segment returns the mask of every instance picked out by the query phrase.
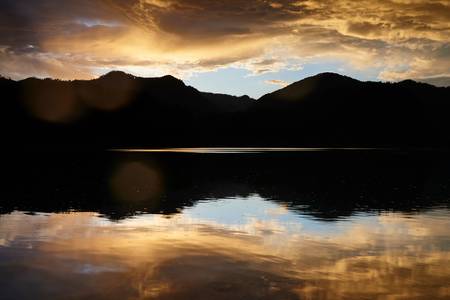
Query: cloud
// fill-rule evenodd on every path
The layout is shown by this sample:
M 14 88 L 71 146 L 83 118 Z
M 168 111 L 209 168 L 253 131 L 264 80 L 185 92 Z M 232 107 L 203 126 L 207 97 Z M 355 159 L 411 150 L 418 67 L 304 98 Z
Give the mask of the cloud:
M 281 80 L 274 79 L 272 80 L 266 80 L 265 83 L 268 84 L 275 85 L 279 86 L 284 87 L 288 85 L 289 85 L 289 83 L 285 81 Z
M 436 77 L 422 78 L 415 79 L 416 81 L 426 83 L 439 87 L 450 87 L 450 77 L 448 76 L 444 76 L 440 77 Z
M 385 25 L 381 23 L 360 22 L 349 22 L 348 25 L 347 31 L 354 34 L 358 35 L 365 36 L 377 35 L 381 33 L 384 28 Z
M 401 80 L 409 77 L 418 78 L 450 75 L 450 2 L 441 0 L 382 0 L 378 1 L 322 0 L 244 0 L 222 1 L 200 0 L 68 0 L 63 2 L 54 0 L 25 0 L 17 1 L 7 0 L 0 3 L 0 65 L 3 75 L 18 78 L 33 76 L 65 78 L 90 78 L 101 72 L 113 69 L 122 69 L 145 75 L 160 74 L 164 72 L 184 77 L 196 72 L 202 72 L 230 66 L 246 68 L 254 75 L 282 70 L 298 70 L 305 63 L 327 60 L 341 60 L 361 71 L 372 69 L 379 70 L 378 78 L 384 80 Z
M 195 218 L 185 213 L 171 218 L 155 215 L 146 215 L 115 222 L 100 219 L 96 213 L 51 214 L 31 216 L 18 212 L 3 216 L 1 221 L 9 225 L 10 230 L 1 233 L 0 238 L 4 253 L 10 253 L 12 260 L 5 262 L 9 272 L 3 272 L 2 282 L 23 275 L 24 266 L 30 271 L 26 295 L 44 295 L 49 284 L 61 294 L 70 294 L 75 298 L 84 298 L 88 295 L 97 299 L 150 299 L 234 299 L 243 295 L 247 299 L 373 299 L 384 295 L 386 299 L 449 299 L 450 256 L 448 249 L 448 229 L 450 225 L 448 218 L 436 218 L 433 213 L 417 214 L 384 213 L 336 226 L 330 223 L 296 227 L 288 216 L 279 219 L 271 217 L 265 219 L 244 217 L 235 224 L 216 222 L 200 215 Z M 18 290 L 17 284 L 7 284 L 2 292 L 9 294 Z M 75 283 L 83 289 L 72 289 L 73 285 L 59 284 L 58 279 Z M 89 284 L 93 279 L 88 274 L 95 275 L 95 284 Z M 29 255 L 30 246 L 36 255 Z M 305 221 L 296 217 L 294 223 Z

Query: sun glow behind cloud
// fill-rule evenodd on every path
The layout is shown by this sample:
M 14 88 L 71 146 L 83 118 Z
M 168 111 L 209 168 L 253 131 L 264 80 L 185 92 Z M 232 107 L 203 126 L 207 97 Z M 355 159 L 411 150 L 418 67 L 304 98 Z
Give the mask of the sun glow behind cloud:
M 280 72 L 294 70 L 302 77 L 302 70 L 313 64 L 328 64 L 328 70 L 353 75 L 370 73 L 369 79 L 396 80 L 450 75 L 450 2 L 435 0 L 381 0 L 377 1 L 321 0 L 242 0 L 222 1 L 200 0 L 99 0 L 89 1 L 22 0 L 1 2 L 0 7 L 0 69 L 2 74 L 16 79 L 30 76 L 66 78 L 91 78 L 113 69 L 119 69 L 143 76 L 157 76 L 169 73 L 187 80 L 194 75 L 232 68 L 248 70 L 250 76 L 245 77 L 246 81 L 256 81 L 286 80 L 276 75 Z M 334 64 L 345 61 L 345 70 L 334 69 Z M 272 78 L 258 78 L 264 74 L 272 74 Z

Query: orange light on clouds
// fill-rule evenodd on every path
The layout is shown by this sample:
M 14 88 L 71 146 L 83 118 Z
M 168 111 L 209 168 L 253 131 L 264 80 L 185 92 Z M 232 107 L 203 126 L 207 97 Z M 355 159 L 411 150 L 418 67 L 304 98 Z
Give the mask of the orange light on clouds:
M 34 75 L 68 79 L 79 78 L 91 78 L 97 74 L 99 69 L 107 70 L 119 69 L 133 71 L 136 75 L 149 76 L 157 74 L 170 74 L 184 78 L 199 72 L 211 71 L 226 67 L 237 67 L 246 69 L 255 74 L 292 69 L 294 63 L 298 65 L 335 59 L 344 60 L 362 73 L 377 70 L 377 79 L 392 80 L 450 75 L 448 43 L 450 35 L 450 5 L 448 1 L 435 0 L 397 1 L 357 1 L 343 0 L 333 1 L 311 0 L 306 1 L 290 0 L 268 1 L 252 0 L 220 1 L 178 0 L 165 1 L 153 0 L 123 1 L 116 0 L 102 1 L 68 1 L 64 3 L 48 0 L 45 18 L 38 2 L 30 3 L 30 14 L 24 19 L 18 6 L 12 5 L 1 10 L 8 16 L 0 30 L 0 65 L 3 75 L 21 78 Z M 15 19 L 28 21 L 10 24 Z M 259 64 L 268 61 L 263 67 Z

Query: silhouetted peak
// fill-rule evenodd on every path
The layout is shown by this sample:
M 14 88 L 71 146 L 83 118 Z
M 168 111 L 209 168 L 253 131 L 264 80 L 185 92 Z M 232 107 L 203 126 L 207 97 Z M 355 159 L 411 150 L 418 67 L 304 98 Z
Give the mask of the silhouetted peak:
M 181 81 L 181 80 L 171 75 L 166 75 L 161 77 L 162 79 L 171 80 Z
M 21 82 L 25 83 L 36 82 L 40 82 L 45 80 L 43 79 L 42 79 L 35 77 L 30 77 L 26 78 L 22 80 L 21 81 Z
M 241 100 L 246 100 L 244 101 L 249 100 L 255 100 L 247 95 L 243 95 L 238 98 Z
M 330 72 L 324 72 L 310 77 L 308 78 L 326 79 L 352 79 L 352 78 L 347 76 L 336 73 Z
M 419 82 L 418 82 L 414 80 L 410 79 L 409 79 L 398 82 L 399 85 L 407 87 L 416 87 L 433 86 L 427 83 Z
M 399 82 L 395 84 L 401 87 L 409 90 L 416 91 L 417 91 L 430 88 L 436 88 L 436 86 L 434 86 L 431 84 L 423 82 L 418 82 L 414 80 L 409 79 Z
M 407 80 L 400 81 L 399 84 L 406 85 L 414 85 L 418 83 L 416 81 L 409 79 L 405 79 Z
M 130 74 L 126 73 L 122 71 L 111 71 L 99 77 L 98 79 L 105 80 L 120 80 L 135 79 L 136 77 Z
M 321 91 L 338 88 L 344 88 L 355 85 L 362 82 L 357 80 L 350 77 L 341 75 L 335 73 L 328 72 L 322 73 L 309 77 L 291 84 L 279 90 L 264 96 L 260 99 L 263 100 L 269 98 L 273 96 L 279 99 L 289 101 L 294 101 L 300 100 L 308 96 L 317 91 Z
M 3 77 L 5 76 L 0 75 L 0 82 L 4 83 L 8 82 L 12 82 L 13 81 L 9 78 Z
M 171 75 L 166 75 L 159 78 L 167 82 L 171 82 L 175 83 L 179 85 L 181 84 L 181 85 L 185 86 L 184 82 L 181 80 Z
M 352 83 L 356 83 L 361 82 L 350 77 L 342 75 L 335 73 L 328 72 L 324 73 L 321 73 L 314 76 L 308 77 L 304 79 L 294 83 L 286 87 L 285 89 L 294 86 L 308 86 L 312 84 L 315 86 L 319 87 L 319 84 L 321 89 L 333 86 L 338 86 L 344 84 Z
M 354 83 L 359 82 L 359 80 L 357 80 L 348 76 L 342 75 L 336 73 L 328 72 L 324 72 L 326 73 L 321 73 L 314 76 L 309 77 L 299 81 L 299 83 L 304 82 L 313 81 L 320 82 L 320 84 L 326 84 L 333 83 L 331 84 Z

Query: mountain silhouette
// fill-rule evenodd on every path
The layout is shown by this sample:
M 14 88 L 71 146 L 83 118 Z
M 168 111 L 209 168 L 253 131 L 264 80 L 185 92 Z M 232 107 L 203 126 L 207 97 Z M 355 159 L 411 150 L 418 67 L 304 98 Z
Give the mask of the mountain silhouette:
M 0 76 L 0 90 L 3 96 L 1 120 L 4 142 L 14 148 L 58 147 L 62 148 L 180 147 L 199 146 L 262 146 L 388 147 L 449 147 L 450 139 L 447 133 L 450 128 L 450 88 L 440 88 L 409 80 L 396 83 L 363 82 L 333 73 L 323 73 L 305 79 L 255 100 L 247 96 L 238 97 L 222 94 L 203 93 L 172 76 L 156 78 L 143 78 L 117 71 L 113 71 L 96 79 L 67 81 L 30 78 L 18 82 Z
M 99 212 L 113 219 L 126 217 L 144 212 L 151 213 L 174 214 L 201 201 L 216 199 L 226 199 L 256 195 L 289 208 L 291 212 L 310 215 L 323 220 L 334 220 L 361 212 L 391 212 L 395 211 L 416 213 L 438 207 L 450 209 L 450 159 L 447 152 L 410 152 L 324 151 L 225 155 L 191 155 L 175 153 L 71 152 L 35 152 L 23 154 L 9 154 L 2 164 L 2 170 L 5 175 L 1 191 L 0 214 L 18 211 L 58 212 L 77 211 Z M 137 169 L 127 171 L 129 180 L 123 180 L 123 185 L 130 194 L 127 202 L 116 198 L 111 187 L 111 180 L 119 169 L 136 163 L 142 166 L 153 167 L 163 179 L 164 190 L 158 198 L 151 197 L 135 201 L 154 181 Z
M 435 146 L 448 145 L 448 139 L 444 136 L 450 124 L 445 114 L 450 111 L 450 88 L 437 88 L 427 84 L 419 83 L 409 80 L 397 83 L 363 82 L 347 77 L 331 73 L 323 73 L 298 82 L 276 92 L 263 96 L 255 107 L 261 126 L 272 133 L 278 132 L 282 140 L 293 141 L 291 133 L 295 132 L 296 138 L 301 139 L 307 144 L 346 146 L 391 147 L 408 146 L 412 147 Z M 270 126 L 264 126 L 265 122 L 269 117 L 272 121 Z

